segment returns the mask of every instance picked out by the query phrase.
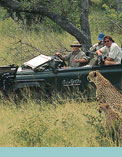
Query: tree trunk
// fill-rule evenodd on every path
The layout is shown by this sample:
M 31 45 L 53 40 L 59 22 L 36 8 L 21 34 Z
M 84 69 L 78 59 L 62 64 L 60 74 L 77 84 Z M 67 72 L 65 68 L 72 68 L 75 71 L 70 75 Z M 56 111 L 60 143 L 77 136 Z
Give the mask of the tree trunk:
M 57 24 L 59 25 L 66 31 L 72 35 L 82 44 L 83 48 L 84 51 L 88 51 L 91 45 L 90 32 L 88 20 L 88 9 L 89 5 L 88 4 L 88 0 L 80 0 L 81 12 L 81 26 L 82 30 L 80 30 L 77 28 L 65 18 L 55 13 L 48 10 L 48 8 L 44 8 L 46 7 L 39 5 L 41 6 L 32 7 L 34 6 L 27 7 L 22 6 L 20 2 L 13 0 L 0 0 L 0 5 L 4 7 L 4 8 L 8 8 L 14 10 L 12 11 L 21 12 L 25 12 L 35 14 L 43 14 L 43 15 L 48 17 L 49 18 Z
M 89 26 L 88 15 L 89 1 L 87 0 L 80 0 L 80 5 L 79 3 L 80 11 L 80 22 L 81 28 L 84 34 L 86 34 L 87 38 L 88 39 L 84 38 L 84 43 L 86 44 L 82 45 L 85 47 L 83 47 L 84 51 L 87 47 L 91 47 L 91 39 L 90 30 Z
M 92 2 L 91 0 L 87 0 L 89 1 L 89 6 L 90 4 L 91 6 Z

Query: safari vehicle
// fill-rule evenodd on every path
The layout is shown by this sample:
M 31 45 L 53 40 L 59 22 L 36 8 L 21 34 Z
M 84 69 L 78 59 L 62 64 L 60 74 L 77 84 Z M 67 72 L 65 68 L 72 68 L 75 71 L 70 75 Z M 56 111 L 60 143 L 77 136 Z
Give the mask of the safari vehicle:
M 50 94 L 53 92 L 52 91 L 63 93 L 71 88 L 71 92 L 74 88 L 74 90 L 79 90 L 86 93 L 88 95 L 90 94 L 88 89 L 90 84 L 87 79 L 88 73 L 94 70 L 98 70 L 117 88 L 117 90 L 121 91 L 122 89 L 122 65 L 92 65 L 88 64 L 88 65 L 82 67 L 62 68 L 61 68 L 65 62 L 60 59 L 60 58 L 52 56 L 46 56 L 42 54 L 26 62 L 20 67 L 13 65 L 8 66 L 0 67 L 0 89 L 3 93 L 7 94 L 13 92 L 17 93 L 16 92 L 23 89 L 28 88 L 34 93 L 39 94 L 41 97 L 41 94 Z M 93 94 L 93 91 L 90 92 Z

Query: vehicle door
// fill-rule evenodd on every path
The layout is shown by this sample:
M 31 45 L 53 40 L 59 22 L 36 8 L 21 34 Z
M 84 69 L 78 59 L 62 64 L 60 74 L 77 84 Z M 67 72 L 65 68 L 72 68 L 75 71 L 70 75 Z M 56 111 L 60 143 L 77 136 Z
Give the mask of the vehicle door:
M 16 79 L 16 88 L 33 87 L 38 87 L 43 90 L 51 90 L 57 88 L 55 85 L 56 85 L 56 75 L 53 71 L 49 66 L 49 63 L 46 63 L 41 66 L 40 66 L 35 69 L 30 69 L 26 68 L 21 70 L 17 72 Z
M 57 68 L 57 73 L 56 75 L 57 79 L 56 83 L 57 81 L 57 85 L 56 85 L 58 90 L 60 90 L 62 92 L 67 92 L 65 91 L 71 92 L 82 91 L 86 90 L 87 85 L 88 87 L 88 82 L 87 78 L 88 74 L 91 70 L 91 67 L 76 67 L 74 68 L 58 69 Z

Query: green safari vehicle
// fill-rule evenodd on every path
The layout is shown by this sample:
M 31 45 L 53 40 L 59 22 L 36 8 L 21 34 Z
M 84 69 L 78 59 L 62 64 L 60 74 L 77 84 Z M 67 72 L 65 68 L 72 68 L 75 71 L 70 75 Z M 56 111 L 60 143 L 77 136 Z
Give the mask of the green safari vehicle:
M 6 95 L 12 92 L 16 93 L 21 90 L 28 88 L 34 93 L 35 93 L 41 96 L 41 95 L 45 95 L 49 96 L 53 93 L 60 93 L 64 94 L 65 92 L 70 90 L 70 92 L 72 92 L 78 90 L 84 93 L 90 97 L 90 94 L 94 95 L 95 93 L 95 88 L 92 88 L 90 93 L 89 87 L 93 85 L 93 84 L 88 82 L 87 77 L 90 71 L 98 70 L 105 77 L 120 91 L 122 90 L 122 64 L 116 65 L 91 65 L 89 64 L 85 66 L 80 67 L 64 68 L 60 68 L 63 66 L 63 62 L 60 58 L 53 56 L 46 56 L 42 54 L 26 62 L 20 67 L 14 65 L 4 66 L 0 67 L 0 90 Z

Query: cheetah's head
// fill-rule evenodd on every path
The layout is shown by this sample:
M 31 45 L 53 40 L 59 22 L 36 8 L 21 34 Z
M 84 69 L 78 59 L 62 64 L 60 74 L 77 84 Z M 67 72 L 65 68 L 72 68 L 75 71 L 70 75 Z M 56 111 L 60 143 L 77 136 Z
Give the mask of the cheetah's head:
M 103 110 L 105 113 L 109 110 L 110 106 L 106 104 L 100 104 L 98 110 L 100 114 Z
M 91 71 L 87 77 L 87 79 L 89 82 L 93 82 L 96 83 L 97 81 L 98 76 L 99 72 L 100 71 L 95 70 L 97 71 Z

